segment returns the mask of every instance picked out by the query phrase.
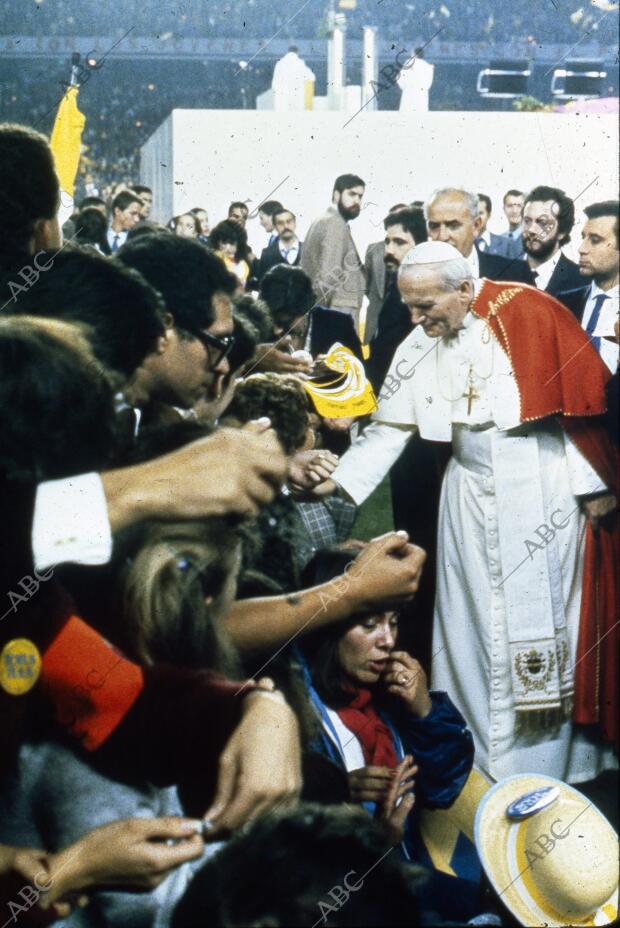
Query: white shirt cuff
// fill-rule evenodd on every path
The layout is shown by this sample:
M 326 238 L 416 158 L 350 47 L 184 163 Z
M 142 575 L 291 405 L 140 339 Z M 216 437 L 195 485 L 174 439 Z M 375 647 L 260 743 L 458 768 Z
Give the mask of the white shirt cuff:
M 41 571 L 57 564 L 70 562 L 85 565 L 98 565 L 106 563 L 110 559 L 112 550 L 112 536 L 103 484 L 97 472 L 42 483 L 37 487 L 32 530 L 32 544 L 35 569 Z

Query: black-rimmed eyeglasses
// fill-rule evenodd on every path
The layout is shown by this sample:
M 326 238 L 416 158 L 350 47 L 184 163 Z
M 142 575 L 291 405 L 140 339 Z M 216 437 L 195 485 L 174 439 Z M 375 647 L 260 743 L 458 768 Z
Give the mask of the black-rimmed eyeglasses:
M 213 367 L 215 367 L 228 357 L 233 348 L 235 343 L 235 339 L 233 335 L 225 336 L 218 336 L 208 332 L 201 331 L 191 333 L 208 349 L 215 349 L 221 353 L 213 363 Z

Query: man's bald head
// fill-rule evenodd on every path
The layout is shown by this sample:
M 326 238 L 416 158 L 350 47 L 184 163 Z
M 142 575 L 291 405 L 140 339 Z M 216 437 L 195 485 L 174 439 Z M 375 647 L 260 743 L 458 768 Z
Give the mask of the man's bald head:
M 482 221 L 479 215 L 477 194 L 458 188 L 442 188 L 433 194 L 426 207 L 428 233 L 431 240 L 450 244 L 457 248 L 463 257 L 469 258 L 476 238 L 480 233 Z
M 474 294 L 472 276 L 468 263 L 456 248 L 444 242 L 426 242 L 408 251 L 399 269 L 398 284 L 402 299 L 408 305 L 413 323 L 422 325 L 425 332 L 432 337 L 451 337 L 459 331 Z

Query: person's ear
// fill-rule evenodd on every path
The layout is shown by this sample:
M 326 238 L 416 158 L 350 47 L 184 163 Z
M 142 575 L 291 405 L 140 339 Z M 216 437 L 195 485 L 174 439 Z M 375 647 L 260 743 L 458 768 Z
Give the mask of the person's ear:
M 465 278 L 460 284 L 458 289 L 461 300 L 467 306 L 471 303 L 474 293 L 473 280 Z
M 158 336 L 156 344 L 156 353 L 161 355 L 165 353 L 170 346 L 175 332 L 174 325 L 174 318 L 170 313 L 166 312 L 163 317 L 163 321 L 165 329 L 164 333 Z
M 33 247 L 33 254 L 42 251 L 51 251 L 59 248 L 61 243 L 58 220 L 56 216 L 50 219 L 41 218 L 36 221 L 34 226 L 32 239 Z
M 481 215 L 477 215 L 473 222 L 474 230 L 474 234 L 477 238 L 482 228 L 483 222 Z

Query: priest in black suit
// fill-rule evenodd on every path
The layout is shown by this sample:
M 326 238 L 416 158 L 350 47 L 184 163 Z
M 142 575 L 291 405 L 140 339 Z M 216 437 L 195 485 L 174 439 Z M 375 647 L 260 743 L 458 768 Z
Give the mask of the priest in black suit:
M 262 251 L 258 264 L 257 276 L 260 283 L 271 268 L 279 264 L 286 264 L 296 267 L 300 265 L 302 243 L 298 238 L 296 232 L 296 215 L 287 209 L 280 209 L 273 214 L 272 219 L 277 238 Z

